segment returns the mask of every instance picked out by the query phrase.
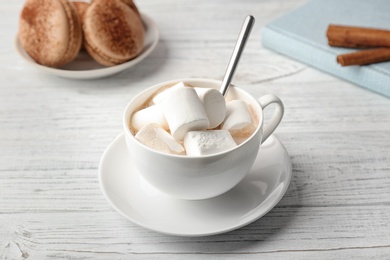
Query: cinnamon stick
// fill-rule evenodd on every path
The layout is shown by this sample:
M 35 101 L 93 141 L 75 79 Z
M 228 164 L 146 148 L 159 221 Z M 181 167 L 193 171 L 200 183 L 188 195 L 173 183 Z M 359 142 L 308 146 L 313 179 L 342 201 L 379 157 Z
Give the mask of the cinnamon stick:
M 368 64 L 381 62 L 388 61 L 390 60 L 390 48 L 374 48 L 376 49 L 371 49 L 358 51 L 350 53 L 339 55 L 337 57 L 337 62 L 343 66 L 360 65 L 364 65 Z
M 349 42 L 333 40 L 328 40 L 329 47 L 330 46 L 335 47 L 339 47 L 356 48 L 372 48 L 372 46 L 362 45 L 363 44 Z
M 390 47 L 390 31 L 388 30 L 370 28 L 360 27 L 356 27 L 340 25 L 334 25 L 332 24 L 328 26 L 327 34 L 328 42 L 330 46 L 345 47 Z

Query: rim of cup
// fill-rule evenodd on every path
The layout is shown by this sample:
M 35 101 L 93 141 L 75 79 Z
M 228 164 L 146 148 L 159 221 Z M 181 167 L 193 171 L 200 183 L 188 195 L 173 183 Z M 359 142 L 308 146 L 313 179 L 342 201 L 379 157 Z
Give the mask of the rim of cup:
M 130 135 L 130 138 L 144 148 L 154 153 L 155 153 L 170 157 L 187 159 L 200 158 L 208 158 L 216 156 L 220 156 L 224 154 L 227 154 L 243 146 L 251 140 L 259 131 L 263 124 L 263 110 L 259 103 L 257 99 L 249 93 L 241 88 L 233 84 L 231 84 L 229 91 L 233 88 L 243 93 L 247 98 L 251 99 L 251 106 L 255 103 L 258 122 L 256 128 L 251 135 L 242 142 L 235 147 L 216 153 L 205 155 L 183 155 L 171 154 L 159 151 L 149 147 L 144 144 L 135 138 L 135 136 L 130 130 L 130 119 L 132 115 L 136 110 L 131 111 L 132 113 L 128 112 L 133 105 L 134 101 L 144 96 L 146 92 L 152 91 L 151 95 L 152 94 L 159 89 L 165 86 L 170 85 L 174 83 L 183 82 L 189 84 L 188 82 L 210 82 L 216 84 L 220 84 L 222 81 L 214 79 L 200 78 L 183 78 L 181 79 L 177 79 L 166 81 L 159 83 L 153 85 L 143 90 L 134 96 L 127 104 L 123 113 L 123 118 L 122 122 L 124 127 L 125 135 Z M 145 97 L 143 101 L 148 100 Z

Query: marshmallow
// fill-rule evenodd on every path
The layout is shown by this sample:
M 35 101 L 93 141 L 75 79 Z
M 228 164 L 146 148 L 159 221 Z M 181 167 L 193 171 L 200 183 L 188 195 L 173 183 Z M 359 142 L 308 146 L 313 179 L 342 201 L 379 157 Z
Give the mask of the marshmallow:
M 157 124 L 151 123 L 141 128 L 135 136 L 135 138 L 145 145 L 153 149 L 163 152 L 171 154 L 185 154 L 184 147 L 178 142 L 166 131 Z
M 226 114 L 226 105 L 224 96 L 217 90 L 212 88 L 202 88 L 194 87 L 195 91 L 197 92 L 198 96 L 202 103 L 206 113 L 209 121 L 209 125 L 208 129 L 212 129 L 220 125 L 224 119 Z
M 143 127 L 151 123 L 156 123 L 166 130 L 168 130 L 169 129 L 168 124 L 166 120 L 162 111 L 162 108 L 158 105 L 153 105 L 148 107 L 147 107 L 138 111 L 133 114 L 131 121 L 132 127 L 137 131 L 141 129 Z
M 209 121 L 207 115 L 199 98 L 198 97 L 196 92 L 193 88 L 180 86 L 170 90 L 168 92 L 161 103 L 162 110 L 167 121 L 169 126 L 170 131 L 173 137 L 178 140 L 183 140 L 184 136 L 188 131 L 199 130 L 205 130 L 209 125 Z
M 175 89 L 176 88 L 185 87 L 184 83 L 183 82 L 179 82 L 171 87 L 166 89 L 163 91 L 157 94 L 152 98 L 152 102 L 155 104 L 157 104 L 161 103 L 170 91 Z
M 190 156 L 208 155 L 211 154 L 222 152 L 237 146 L 230 133 L 228 130 L 209 130 L 205 131 L 191 131 L 186 134 L 184 140 L 184 146 L 186 150 L 186 154 Z
M 207 115 L 209 122 L 209 129 L 213 129 L 221 124 L 225 117 L 226 111 L 226 105 L 225 100 L 222 94 L 218 90 L 210 88 L 202 88 L 194 87 L 195 91 L 196 91 L 198 96 L 201 101 Z M 186 87 L 183 82 L 180 82 L 175 85 L 159 93 L 152 98 L 152 102 L 155 104 L 159 104 L 165 99 L 169 92 L 177 88 Z
M 226 103 L 226 116 L 224 121 L 221 126 L 221 129 L 230 130 L 237 130 L 242 129 L 249 126 L 249 125 L 253 124 L 252 122 L 251 115 L 245 102 L 241 100 L 232 100 Z

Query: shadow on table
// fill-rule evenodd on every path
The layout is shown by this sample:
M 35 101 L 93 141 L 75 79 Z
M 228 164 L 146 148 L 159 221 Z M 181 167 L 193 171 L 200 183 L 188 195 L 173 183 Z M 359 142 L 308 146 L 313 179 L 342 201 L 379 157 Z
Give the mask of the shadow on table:
M 215 253 L 224 254 L 246 252 L 251 252 L 250 248 L 255 246 L 258 248 L 263 243 L 280 240 L 280 234 L 285 232 L 285 231 L 293 220 L 300 208 L 295 205 L 299 205 L 300 197 L 298 190 L 300 179 L 294 172 L 294 165 L 293 167 L 293 177 L 285 195 L 275 208 L 274 208 L 263 217 L 244 227 L 227 233 L 212 236 L 195 238 L 186 238 L 184 243 L 179 243 L 180 247 L 180 251 L 195 251 L 203 253 Z

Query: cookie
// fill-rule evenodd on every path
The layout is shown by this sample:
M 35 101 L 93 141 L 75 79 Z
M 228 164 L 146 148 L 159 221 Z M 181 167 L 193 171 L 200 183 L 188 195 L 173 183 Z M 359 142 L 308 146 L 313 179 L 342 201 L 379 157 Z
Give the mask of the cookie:
M 111 66 L 123 63 L 134 58 L 139 55 L 143 48 L 145 35 L 145 30 L 140 16 L 131 8 L 126 4 L 120 0 L 95 0 L 85 12 L 83 22 L 84 42 L 84 46 L 88 53 L 98 62 L 107 66 Z
M 39 64 L 51 67 L 59 67 L 72 61 L 77 55 L 80 49 L 82 41 L 81 23 L 72 2 L 65 0 L 27 0 L 21 12 L 18 35 L 22 47 L 31 58 Z
M 134 12 L 140 16 L 141 16 L 139 11 L 137 7 L 133 1 L 131 0 L 120 0 L 123 2 L 131 8 Z

